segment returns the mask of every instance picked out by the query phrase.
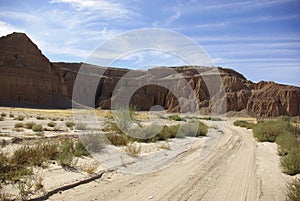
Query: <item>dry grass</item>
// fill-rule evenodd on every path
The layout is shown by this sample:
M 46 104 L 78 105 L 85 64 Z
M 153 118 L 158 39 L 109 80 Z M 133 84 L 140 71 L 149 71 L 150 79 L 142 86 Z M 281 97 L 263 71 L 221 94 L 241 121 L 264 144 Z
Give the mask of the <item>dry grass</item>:
M 139 144 L 135 143 L 131 143 L 127 144 L 124 148 L 124 150 L 128 155 L 136 157 L 136 156 L 140 155 L 141 151 L 141 146 Z
M 171 150 L 170 144 L 168 143 L 162 143 L 159 147 L 159 148 L 167 150 Z
M 99 165 L 99 162 L 95 161 L 91 163 L 85 163 L 85 164 L 80 166 L 80 170 L 86 172 L 91 175 L 91 174 L 95 174 Z

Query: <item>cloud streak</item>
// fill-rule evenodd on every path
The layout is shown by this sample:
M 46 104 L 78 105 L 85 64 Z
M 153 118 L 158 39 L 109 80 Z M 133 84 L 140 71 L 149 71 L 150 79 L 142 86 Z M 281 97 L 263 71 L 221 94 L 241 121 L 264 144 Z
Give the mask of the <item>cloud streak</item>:
M 128 17 L 134 14 L 133 13 L 132 11 L 127 9 L 122 5 L 119 3 L 114 3 L 110 1 L 104 0 L 53 0 L 49 3 L 55 4 L 56 3 L 64 3 L 69 4 L 78 11 L 83 11 L 87 10 L 91 11 L 95 11 L 104 16 L 107 18 L 111 18 L 111 19 Z

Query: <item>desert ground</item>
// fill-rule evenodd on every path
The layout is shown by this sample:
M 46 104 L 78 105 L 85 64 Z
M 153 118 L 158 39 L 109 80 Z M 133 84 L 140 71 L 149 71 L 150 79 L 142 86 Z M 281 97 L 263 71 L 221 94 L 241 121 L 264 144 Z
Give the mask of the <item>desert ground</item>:
M 282 172 L 276 144 L 267 142 L 258 142 L 253 138 L 252 130 L 234 126 L 233 122 L 238 118 L 228 117 L 220 121 L 200 120 L 209 126 L 207 136 L 201 137 L 188 137 L 181 139 L 171 139 L 154 143 L 136 143 L 141 149 L 139 155 L 131 156 L 123 153 L 118 155 L 123 149 L 110 146 L 106 147 L 107 152 L 95 153 L 90 156 L 78 157 L 72 168 L 64 168 L 55 161 L 45 166 L 33 168 L 33 173 L 39 177 L 42 188 L 30 192 L 25 199 L 40 200 L 131 200 L 181 200 L 245 200 L 278 201 L 285 200 L 287 183 L 297 176 L 288 176 Z M 80 132 L 76 129 L 71 129 L 64 124 L 68 121 L 72 121 L 72 110 L 43 110 L 12 108 L 0 108 L 0 113 L 7 113 L 6 117 L 0 123 L 0 139 L 7 144 L 2 146 L 1 152 L 9 154 L 23 145 L 29 145 L 43 140 L 63 138 L 73 138 L 77 139 Z M 20 121 L 15 118 L 21 115 L 25 116 L 24 123 L 33 121 L 41 125 L 45 128 L 42 133 L 37 133 L 25 128 L 14 128 L 15 124 Z M 14 183 L 4 183 L 1 190 L 12 199 L 22 199 L 18 194 L 18 189 Z M 140 112 L 137 116 L 142 122 L 157 121 L 162 121 L 159 117 L 149 118 L 147 113 Z M 101 123 L 110 111 L 97 111 L 96 115 Z M 55 129 L 46 125 L 50 121 L 55 121 Z M 166 124 L 174 124 L 173 121 L 166 120 Z M 256 119 L 247 118 L 252 122 Z

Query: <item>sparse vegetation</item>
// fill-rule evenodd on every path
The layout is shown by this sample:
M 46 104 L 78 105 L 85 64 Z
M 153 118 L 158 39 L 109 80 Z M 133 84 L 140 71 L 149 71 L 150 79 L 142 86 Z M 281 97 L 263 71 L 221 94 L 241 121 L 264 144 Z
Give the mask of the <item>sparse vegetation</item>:
M 133 141 L 133 139 L 127 135 L 122 133 L 123 134 L 111 133 L 106 133 L 105 136 L 109 141 L 112 145 L 119 146 L 124 146 L 128 144 L 128 143 Z
M 287 201 L 299 201 L 300 199 L 300 178 L 295 178 L 293 182 L 289 184 L 288 189 L 287 197 Z
M 206 136 L 206 135 L 208 131 L 208 126 L 206 125 L 202 122 L 198 121 L 193 121 L 195 122 L 190 122 L 181 126 L 182 131 L 185 137 L 186 136 L 198 137 L 201 136 Z
M 288 133 L 291 133 L 296 136 L 299 136 L 300 132 L 300 131 L 299 127 L 294 126 L 289 120 L 291 118 L 282 117 L 278 120 L 274 121 L 263 121 L 256 125 L 253 130 L 254 136 L 260 141 L 265 141 L 274 142 L 278 136 Z
M 3 121 L 5 118 L 1 116 L 0 117 L 0 121 Z
M 64 167 L 70 167 L 72 163 L 74 156 L 75 149 L 74 148 L 74 142 L 71 140 L 65 140 L 61 142 L 60 148 L 60 152 L 57 157 L 58 159 L 59 164 Z
M 300 132 L 299 128 L 295 127 L 290 121 L 290 117 L 282 117 L 275 121 L 263 121 L 255 126 L 253 130 L 254 136 L 260 141 L 265 142 L 263 141 L 276 142 L 279 146 L 278 153 L 281 157 L 281 166 L 284 172 L 290 175 L 294 175 L 300 173 L 300 142 L 296 139 Z
M 36 124 L 32 126 L 32 131 L 36 132 L 40 132 L 43 131 L 43 126 L 40 124 Z
M 24 115 L 18 115 L 18 118 L 17 116 L 16 120 L 21 121 L 22 121 L 26 118 L 25 117 Z
M 169 117 L 168 115 L 168 120 L 180 121 L 184 120 L 178 115 L 170 115 Z
M 203 120 L 214 121 L 224 121 L 224 120 L 218 117 L 202 117 L 199 119 Z
M 136 157 L 136 156 L 140 155 L 141 151 L 141 148 L 139 144 L 135 143 L 128 143 L 130 144 L 126 144 L 128 145 L 124 147 L 124 150 L 128 155 Z
M 30 129 L 32 129 L 33 126 L 37 124 L 33 122 L 28 122 L 25 124 L 25 128 Z
M 68 122 L 65 122 L 65 124 L 68 128 L 73 129 L 75 125 L 75 123 L 70 121 L 66 121 Z
M 233 124 L 236 126 L 244 127 L 248 129 L 253 129 L 253 128 L 255 125 L 255 123 L 249 122 L 245 120 L 236 120 Z
M 85 147 L 81 141 L 79 141 L 75 143 L 75 147 L 74 154 L 76 157 L 87 156 L 89 156 L 90 155 L 88 151 L 87 151 Z
M 78 122 L 77 124 L 76 122 L 75 129 L 78 130 L 86 130 L 87 124 L 82 122 Z
M 256 125 L 253 129 L 254 137 L 258 139 L 258 140 L 262 142 L 266 141 L 271 142 L 275 142 L 276 139 L 279 135 L 284 133 L 288 131 L 290 126 L 289 122 L 278 120 L 276 121 L 265 121 Z
M 283 170 L 283 172 L 288 174 L 291 175 L 295 175 L 300 173 L 300 147 L 298 144 L 297 147 L 293 147 L 289 148 L 288 153 L 284 156 L 282 156 L 281 161 L 281 166 Z
M 80 167 L 81 170 L 87 172 L 89 174 L 94 174 L 96 172 L 99 165 L 100 164 L 96 161 L 93 162 L 88 164 L 85 164 Z
M 14 114 L 12 113 L 10 113 L 9 116 L 10 118 L 14 118 Z
M 46 118 L 42 116 L 37 116 L 36 119 L 39 120 L 44 120 Z
M 47 126 L 51 127 L 55 127 L 57 124 L 54 122 L 52 121 L 48 123 Z
M 19 128 L 24 127 L 24 124 L 22 123 L 16 123 L 14 126 L 14 128 Z
M 87 133 L 80 136 L 82 143 L 88 151 L 98 152 L 102 150 L 108 143 L 106 136 L 102 133 L 94 133 L 90 132 L 92 133 Z

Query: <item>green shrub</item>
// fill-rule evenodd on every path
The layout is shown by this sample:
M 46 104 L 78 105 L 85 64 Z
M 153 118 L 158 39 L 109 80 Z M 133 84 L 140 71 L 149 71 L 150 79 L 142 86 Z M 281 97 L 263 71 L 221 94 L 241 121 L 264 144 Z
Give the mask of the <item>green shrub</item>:
M 293 182 L 288 185 L 287 201 L 299 201 L 300 199 L 300 178 L 295 178 Z
M 49 127 L 55 127 L 56 125 L 56 123 L 52 121 L 47 124 Z
M 89 156 L 90 155 L 88 151 L 87 151 L 85 147 L 81 141 L 79 141 L 75 143 L 75 148 L 74 155 L 77 157 L 85 156 Z
M 43 126 L 41 124 L 37 124 L 32 126 L 32 130 L 35 132 L 38 132 L 43 131 Z
M 291 121 L 291 117 L 289 116 L 282 116 L 279 118 L 281 121 L 290 122 Z
M 37 116 L 36 119 L 39 120 L 44 120 L 46 118 L 42 116 Z
M 130 142 L 132 142 L 132 138 L 131 138 L 127 135 L 126 134 L 110 133 L 106 133 L 105 135 L 106 137 L 112 145 L 119 146 L 124 146 L 128 144 Z M 100 141 L 103 142 L 103 141 L 104 140 Z
M 170 115 L 169 117 L 168 115 L 168 120 L 181 121 L 182 121 L 182 118 L 178 115 Z
M 28 122 L 25 124 L 25 128 L 29 129 L 33 129 L 31 128 L 35 125 L 37 125 L 33 122 Z
M 72 167 L 72 163 L 74 158 L 74 155 L 72 153 L 66 152 L 60 152 L 57 157 L 58 164 L 62 166 L 63 167 Z
M 181 127 L 181 132 L 185 133 L 184 134 L 184 136 L 191 136 L 193 137 L 206 136 L 208 131 L 208 126 L 204 124 L 205 123 L 198 121 L 194 121 L 196 122 L 192 122 L 184 124 Z
M 13 112 L 12 114 L 11 112 L 9 115 L 10 118 L 13 118 L 14 116 Z
M 218 117 L 202 117 L 199 119 L 204 120 L 217 121 L 224 121 L 224 120 Z
M 14 128 L 19 128 L 24 127 L 24 124 L 22 123 L 16 123 L 14 126 Z
M 236 120 L 233 124 L 236 126 L 244 127 L 248 129 L 254 129 L 252 128 L 256 125 L 253 123 L 251 123 L 247 121 L 243 120 Z
M 88 123 L 79 122 L 77 124 L 76 122 L 75 129 L 78 130 L 86 130 L 87 124 Z
M 256 125 L 253 129 L 254 137 L 258 139 L 259 141 L 264 142 L 264 141 L 273 142 L 276 140 L 276 137 L 288 130 L 289 126 L 289 123 L 284 121 L 266 121 Z
M 74 147 L 74 142 L 71 140 L 65 140 L 61 142 L 60 147 L 60 151 L 57 156 L 58 163 L 63 167 L 70 167 L 72 166 L 72 162 L 74 157 L 75 148 Z
M 4 153 L 0 153 L 0 183 L 1 183 L 7 180 L 18 181 L 24 175 L 28 175 L 32 174 L 32 170 L 22 165 L 19 165 L 15 163 L 5 154 Z
M 25 117 L 24 115 L 18 115 L 19 116 L 15 119 L 17 120 L 22 121 L 26 118 Z
M 0 121 L 3 121 L 5 118 L 1 116 L 0 117 Z
M 81 140 L 85 147 L 88 151 L 97 152 L 101 151 L 108 143 L 109 145 L 108 139 L 107 139 L 109 135 L 113 135 L 112 134 L 94 133 L 87 133 L 80 136 L 80 140 Z
M 1 115 L 1 117 L 6 117 L 8 115 L 6 113 L 2 112 Z
M 56 157 L 58 153 L 58 144 L 56 143 L 41 143 L 43 144 L 38 144 L 31 146 L 23 146 L 21 147 L 13 153 L 12 159 L 11 161 L 15 164 L 21 166 L 31 165 L 38 166 L 42 165 L 42 163 L 48 160 L 54 160 Z
M 45 159 L 43 155 L 44 152 L 43 151 L 40 146 L 32 146 L 34 147 L 27 146 L 23 146 L 14 152 L 13 156 L 13 160 L 17 165 L 21 165 L 25 166 L 29 165 L 40 166 L 43 162 Z
M 292 148 L 288 151 L 288 154 L 282 157 L 281 160 L 281 166 L 283 170 L 283 172 L 288 174 L 291 175 L 299 174 L 300 172 L 300 146 Z
M 66 122 L 65 123 L 65 124 L 68 128 L 73 129 L 73 128 L 75 125 L 75 123 L 70 121 Z
M 286 131 L 280 135 L 276 138 L 276 142 L 279 146 L 278 147 L 278 153 L 280 156 L 284 156 L 288 154 L 290 149 L 298 146 L 297 139 L 295 135 L 289 132 Z

